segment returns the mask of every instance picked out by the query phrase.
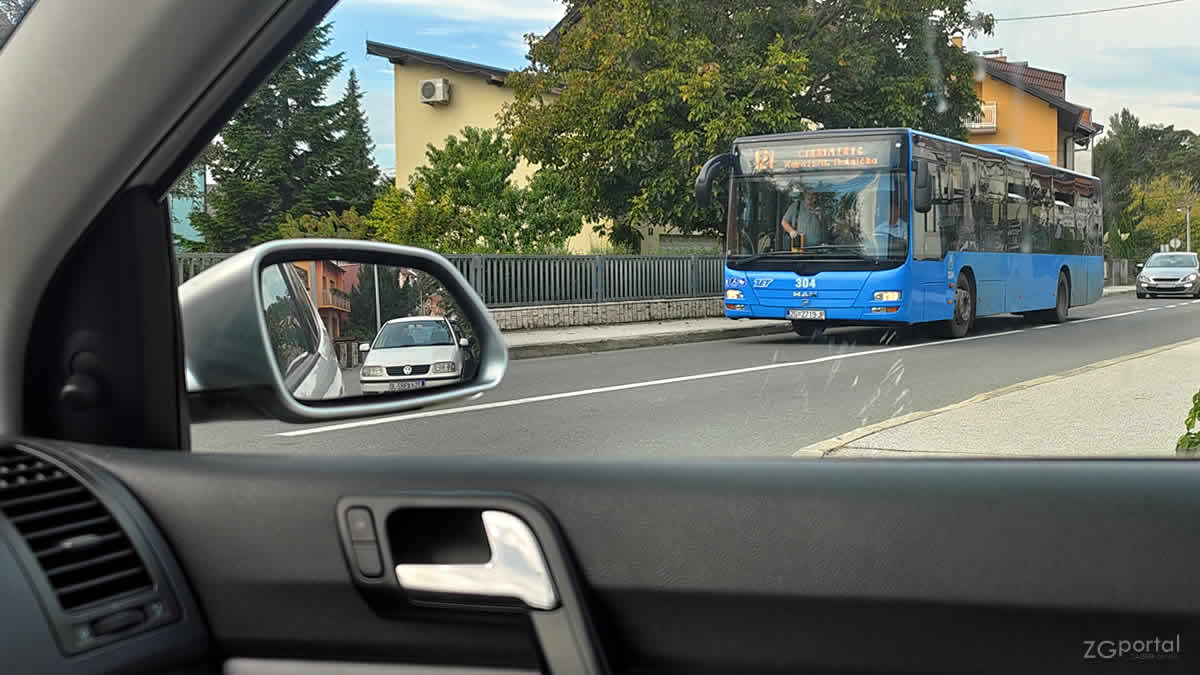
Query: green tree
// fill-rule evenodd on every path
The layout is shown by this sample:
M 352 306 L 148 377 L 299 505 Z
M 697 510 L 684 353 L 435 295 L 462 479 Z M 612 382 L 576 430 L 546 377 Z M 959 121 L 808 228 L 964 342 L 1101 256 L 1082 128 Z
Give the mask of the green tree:
M 341 202 L 344 208 L 353 208 L 367 213 L 380 192 L 381 173 L 373 158 L 374 145 L 369 134 L 367 119 L 362 103 L 363 94 L 355 71 L 351 68 L 344 96 L 338 103 L 336 125 L 339 135 L 334 146 L 335 163 L 333 168 L 335 188 L 335 199 Z
M 350 292 L 350 314 L 342 333 L 362 342 L 371 342 L 377 334 L 375 304 L 375 273 L 372 265 L 360 265 L 357 284 Z M 414 284 L 399 285 L 399 268 L 380 266 L 378 270 L 379 288 L 380 321 L 385 322 L 394 318 L 414 315 L 421 300 L 420 289 Z
M 441 147 L 428 145 L 426 164 L 416 169 L 410 180 L 410 190 L 390 188 L 376 201 L 367 220 L 382 241 L 428 247 L 444 253 L 490 252 L 495 253 L 533 253 L 562 247 L 568 238 L 582 228 L 582 211 L 565 176 L 551 168 L 534 171 L 527 184 L 518 184 L 513 176 L 520 162 L 507 139 L 496 131 L 466 127 L 460 136 L 449 136 Z
M 1174 238 L 1184 239 L 1186 232 L 1186 213 L 1181 210 L 1190 207 L 1194 209 L 1199 201 L 1192 178 L 1180 173 L 1156 175 L 1144 182 L 1134 183 L 1131 189 L 1131 202 L 1127 209 L 1127 220 L 1133 224 L 1135 230 L 1148 233 L 1153 243 L 1153 250 Z
M 520 155 L 543 166 L 562 169 L 590 218 L 611 221 L 611 238 L 618 244 L 637 244 L 635 225 L 676 226 L 685 231 L 720 231 L 718 211 L 698 209 L 690 193 L 697 171 L 706 158 L 727 150 L 735 136 L 809 129 L 814 121 L 828 127 L 911 125 L 958 137 L 967 135 L 962 120 L 977 111 L 972 58 L 950 44 L 951 33 L 990 29 L 991 17 L 969 16 L 965 0 L 862 0 L 778 3 L 743 0 L 721 3 L 697 3 L 684 0 L 596 0 L 575 3 L 581 19 L 555 39 L 539 40 L 529 35 L 531 65 L 507 79 L 516 96 L 505 110 L 502 124 Z
M 1162 125 L 1145 125 L 1127 108 L 1111 116 L 1105 137 L 1096 143 L 1093 153 L 1093 173 L 1102 179 L 1104 187 L 1103 216 L 1109 236 L 1110 248 L 1114 256 L 1139 258 L 1158 248 L 1151 235 L 1138 229 L 1143 214 L 1140 208 L 1131 208 L 1135 199 L 1134 186 L 1138 184 L 1146 185 L 1156 176 L 1164 174 L 1185 173 L 1194 181 L 1200 180 L 1200 157 L 1195 135 L 1190 131 Z M 1127 235 L 1124 241 L 1136 244 L 1120 245 L 1121 235 Z
M 385 191 L 375 202 L 367 219 L 368 226 L 374 230 L 376 239 L 386 242 L 427 248 L 446 253 L 460 252 L 467 248 L 466 240 L 458 223 L 454 205 L 445 196 L 434 200 L 425 184 L 418 184 L 412 192 L 392 187 Z
M 211 213 L 195 212 L 192 220 L 209 250 L 236 251 L 279 236 L 279 227 L 289 213 L 294 216 L 340 210 L 336 181 L 330 167 L 336 167 L 337 126 L 341 105 L 323 103 L 327 85 L 339 72 L 344 58 L 342 54 L 322 55 L 330 42 L 331 23 L 314 29 L 231 119 L 212 146 L 210 168 L 217 186 L 207 195 Z
M 279 227 L 280 236 L 284 238 L 336 238 L 364 240 L 372 238 L 373 233 L 366 219 L 361 216 L 352 208 L 340 214 L 329 213 L 324 216 L 303 215 L 298 218 L 286 213 L 284 222 Z

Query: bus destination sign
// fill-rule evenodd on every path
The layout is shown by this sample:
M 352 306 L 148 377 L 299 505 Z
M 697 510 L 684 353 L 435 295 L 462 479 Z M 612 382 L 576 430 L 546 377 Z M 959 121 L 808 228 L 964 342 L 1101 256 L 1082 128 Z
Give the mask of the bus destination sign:
M 890 140 L 866 140 L 850 139 L 842 142 L 834 141 L 814 143 L 774 143 L 753 147 L 744 147 L 739 149 L 742 173 L 749 174 L 818 170 L 862 170 L 891 168 L 894 142 Z

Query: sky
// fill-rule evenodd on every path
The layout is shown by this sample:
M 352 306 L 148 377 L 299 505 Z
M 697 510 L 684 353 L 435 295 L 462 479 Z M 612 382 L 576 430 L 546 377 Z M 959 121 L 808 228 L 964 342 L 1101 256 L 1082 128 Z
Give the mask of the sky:
M 1145 123 L 1163 123 L 1200 131 L 1200 0 L 1185 0 L 1180 3 L 1116 12 L 1025 21 L 999 21 L 992 36 L 967 37 L 966 48 L 976 50 L 1003 48 L 1008 58 L 1067 75 L 1067 100 L 1093 108 L 1093 119 L 1107 126 L 1109 116 L 1127 107 Z M 365 55 L 366 39 L 503 68 L 519 69 L 525 65 L 524 33 L 545 34 L 566 11 L 559 0 L 343 0 L 327 17 L 334 22 L 332 50 L 346 54 L 346 69 L 334 86 L 340 91 L 349 68 L 356 69 L 365 90 L 365 105 L 379 165 L 389 171 L 395 166 L 391 66 L 385 59 Z M 973 2 L 972 10 L 992 13 L 997 19 L 1106 8 L 1141 3 L 1145 0 L 988 0 Z M 1077 153 L 1077 168 L 1090 170 L 1090 153 Z

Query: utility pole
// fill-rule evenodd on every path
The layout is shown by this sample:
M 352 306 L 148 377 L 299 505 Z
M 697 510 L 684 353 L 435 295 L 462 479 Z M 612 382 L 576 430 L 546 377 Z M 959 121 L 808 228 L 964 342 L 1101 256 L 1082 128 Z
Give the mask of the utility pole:
M 380 310 L 380 301 L 377 265 L 373 265 L 374 289 L 375 310 L 376 326 L 376 333 L 378 333 L 381 327 Z
M 1177 208 L 1177 212 L 1185 212 L 1186 224 L 1186 251 L 1191 252 L 1190 219 L 1191 204 L 1187 204 L 1180 208 Z

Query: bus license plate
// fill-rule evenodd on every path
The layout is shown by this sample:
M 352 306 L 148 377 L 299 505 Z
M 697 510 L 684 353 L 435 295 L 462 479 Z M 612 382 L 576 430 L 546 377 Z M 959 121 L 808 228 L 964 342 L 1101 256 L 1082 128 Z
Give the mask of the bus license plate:
M 400 382 L 393 382 L 389 384 L 389 389 L 392 391 L 401 391 L 421 388 L 424 384 L 424 381 L 402 381 Z
M 807 320 L 823 320 L 826 318 L 824 310 L 800 309 L 789 309 L 787 315 L 788 319 Z

